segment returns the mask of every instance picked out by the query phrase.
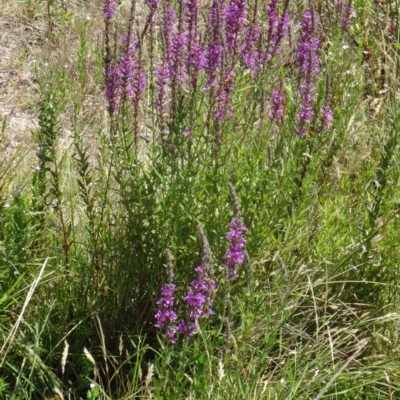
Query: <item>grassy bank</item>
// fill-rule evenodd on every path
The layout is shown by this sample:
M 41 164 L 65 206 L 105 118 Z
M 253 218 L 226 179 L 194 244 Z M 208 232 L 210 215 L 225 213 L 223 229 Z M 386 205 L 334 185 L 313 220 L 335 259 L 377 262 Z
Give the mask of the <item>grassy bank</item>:
M 2 114 L 0 180 L 0 398 L 9 399 L 392 399 L 400 397 L 398 279 L 400 191 L 399 182 L 399 11 L 397 1 L 211 1 L 151 2 L 89 2 L 35 1 L 5 4 L 1 16 L 9 28 L 19 29 L 13 58 L 15 73 L 4 80 L 9 94 L 23 89 L 14 83 L 19 70 L 30 70 L 26 106 L 33 123 L 23 141 L 10 151 L 12 139 L 19 135 L 14 112 Z

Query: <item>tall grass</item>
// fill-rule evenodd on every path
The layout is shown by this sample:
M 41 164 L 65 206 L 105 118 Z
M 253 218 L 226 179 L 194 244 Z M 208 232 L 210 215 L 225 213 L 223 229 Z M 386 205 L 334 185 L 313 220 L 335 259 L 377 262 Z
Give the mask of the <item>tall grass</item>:
M 34 105 L 39 125 L 31 132 L 36 147 L 30 169 L 16 170 L 23 153 L 1 164 L 0 221 L 0 278 L 1 364 L 0 397 L 7 399 L 55 398 L 148 399 L 394 399 L 400 396 L 398 318 L 398 159 L 399 155 L 398 76 L 398 14 L 397 2 L 347 1 L 234 1 L 117 2 L 108 0 L 104 4 L 49 2 L 38 14 L 48 25 L 47 46 L 66 49 L 59 59 L 50 59 L 44 47 L 36 72 L 39 101 Z

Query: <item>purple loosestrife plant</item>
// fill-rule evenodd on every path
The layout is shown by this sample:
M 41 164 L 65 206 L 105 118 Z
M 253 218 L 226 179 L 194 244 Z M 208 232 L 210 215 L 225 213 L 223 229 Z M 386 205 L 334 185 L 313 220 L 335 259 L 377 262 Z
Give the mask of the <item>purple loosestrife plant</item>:
M 344 1 L 345 0 L 335 0 L 334 5 L 334 6 L 336 13 L 336 22 L 340 24 L 343 31 L 347 30 L 351 23 L 350 19 L 355 15 L 355 11 L 353 7 L 352 6 L 352 0 L 348 0 L 346 5 Z
M 271 94 L 271 109 L 268 115 L 268 116 L 271 120 L 280 118 L 283 116 L 284 108 L 284 103 L 286 99 L 285 94 L 279 89 L 274 89 Z
M 319 47 L 320 41 L 315 35 L 315 18 L 313 9 L 308 9 L 303 14 L 301 23 L 302 29 L 300 39 L 300 43 L 298 47 L 295 61 L 301 71 L 301 75 L 305 77 L 300 87 L 300 94 L 302 99 L 302 103 L 300 109 L 297 119 L 295 131 L 299 136 L 304 137 L 306 134 L 306 127 L 312 120 L 314 113 L 312 106 L 313 102 L 312 92 L 315 86 L 314 79 L 319 71 L 319 59 L 317 53 Z
M 177 314 L 174 310 L 174 293 L 176 289 L 175 285 L 171 283 L 164 285 L 161 290 L 161 298 L 155 303 L 158 305 L 158 309 L 155 315 L 156 322 L 155 327 L 166 330 L 166 334 L 171 343 L 176 343 L 176 328 L 175 323 L 177 318 Z
M 333 116 L 333 112 L 331 108 L 329 106 L 325 105 L 322 109 L 322 128 L 324 131 L 328 131 L 330 130 L 332 126 Z
M 160 4 L 159 5 L 159 0 L 147 0 L 147 4 L 150 10 L 147 19 L 144 30 L 142 36 L 143 38 L 145 31 L 146 33 L 148 29 L 152 30 L 154 25 L 156 22 L 156 13 L 159 8 Z
M 119 103 L 127 98 L 129 98 L 136 109 L 137 107 L 146 85 L 146 76 L 141 66 L 141 63 L 137 63 L 135 59 L 137 40 L 132 34 L 129 38 L 126 36 L 122 37 L 121 41 L 122 55 L 119 61 L 110 67 L 107 73 L 106 94 L 105 92 L 109 107 L 109 112 L 117 115 Z
M 225 43 L 229 51 L 233 53 L 237 52 L 237 46 L 241 41 L 244 34 L 244 27 L 247 17 L 247 0 L 231 0 L 229 4 L 225 7 L 223 9 L 224 30 L 225 34 Z
M 110 20 L 114 18 L 117 5 L 117 1 L 115 0 L 104 0 L 103 4 L 104 6 L 103 8 L 103 12 L 105 16 L 108 20 Z
M 216 289 L 216 285 L 209 273 L 210 271 L 206 266 L 200 265 L 194 269 L 197 274 L 197 278 L 191 282 L 187 294 L 184 299 L 187 305 L 188 312 L 187 319 L 180 322 L 177 327 L 178 331 L 188 337 L 190 337 L 195 333 L 197 326 L 197 319 L 209 317 L 212 313 L 213 293 Z
M 118 113 L 118 107 L 120 100 L 120 83 L 119 70 L 118 66 L 114 65 L 115 66 L 111 66 L 107 72 L 106 81 L 106 91 L 105 93 L 108 104 L 108 110 L 111 115 Z
M 168 109 L 166 105 L 170 100 L 170 91 L 171 75 L 172 63 L 171 59 L 172 49 L 172 39 L 174 32 L 174 24 L 176 16 L 175 10 L 171 8 L 167 8 L 164 12 L 162 27 L 162 38 L 163 48 L 161 64 L 160 66 L 156 68 L 155 75 L 155 84 L 158 88 L 155 103 L 159 120 L 161 122 Z
M 284 8 L 282 15 L 279 14 L 280 0 L 271 0 L 267 9 L 267 21 L 268 25 L 267 46 L 264 56 L 263 63 L 268 65 L 271 61 L 272 57 L 280 52 L 280 45 L 282 41 L 287 35 L 288 27 L 290 19 L 289 14 L 287 10 L 288 6 L 288 1 L 285 1 L 283 8 Z
M 136 50 L 137 42 L 136 38 L 132 34 L 130 37 L 124 36 L 121 39 L 122 44 L 123 54 L 119 63 L 119 74 L 121 82 L 121 86 L 124 92 L 123 95 L 129 97 L 133 95 L 134 89 L 134 80 L 135 58 L 134 58 Z
M 206 85 L 205 90 L 208 90 L 213 87 L 217 85 L 217 70 L 221 67 L 222 63 L 223 45 L 221 39 L 221 11 L 220 13 L 221 4 L 220 0 L 214 0 L 210 8 L 210 23 L 211 29 L 210 36 L 207 49 L 206 49 L 204 57 L 204 68 L 208 78 Z
M 186 66 L 187 71 L 190 77 L 193 88 L 195 90 L 197 86 L 198 73 L 205 66 L 205 55 L 199 41 L 199 36 L 197 26 L 197 20 L 199 0 L 188 0 L 184 3 L 185 17 L 187 28 L 187 43 Z
M 168 86 L 170 81 L 170 77 L 168 65 L 165 62 L 163 65 L 156 69 L 155 76 L 156 76 L 155 83 L 158 88 L 157 95 L 157 99 L 156 97 L 155 103 L 157 110 L 158 118 L 162 121 L 163 117 L 167 112 L 166 104 L 170 99 L 168 92 Z
M 216 119 L 221 126 L 227 116 L 232 118 L 233 112 L 232 108 L 230 104 L 230 97 L 233 91 L 236 78 L 236 73 L 232 70 L 223 75 L 216 92 L 216 102 L 215 106 L 214 115 Z
M 257 62 L 259 59 L 259 43 L 261 31 L 261 28 L 255 16 L 249 25 L 246 29 L 245 37 L 243 45 L 241 47 L 242 57 L 245 67 L 249 69 L 253 72 L 255 67 L 259 68 Z
M 178 86 L 185 87 L 187 80 L 187 71 L 184 56 L 188 41 L 188 32 L 184 29 L 182 21 L 178 21 L 178 26 L 175 30 L 173 22 L 175 18 L 174 10 L 170 9 L 168 11 L 169 16 L 165 30 L 168 30 L 167 35 L 169 35 L 170 40 L 168 57 L 169 61 L 169 72 L 173 91 L 177 92 Z
M 234 218 L 229 225 L 230 230 L 226 236 L 230 244 L 227 252 L 223 258 L 223 262 L 222 266 L 226 269 L 227 276 L 230 278 L 235 278 L 238 276 L 236 268 L 243 263 L 244 259 L 244 246 L 246 242 L 244 235 L 248 230 L 247 228 L 240 219 Z

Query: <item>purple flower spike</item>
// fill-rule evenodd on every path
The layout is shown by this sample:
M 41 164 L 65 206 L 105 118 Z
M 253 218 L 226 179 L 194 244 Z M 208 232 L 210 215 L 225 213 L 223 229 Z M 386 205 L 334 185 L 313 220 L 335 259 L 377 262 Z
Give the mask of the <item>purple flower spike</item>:
M 110 20 L 115 17 L 115 12 L 117 5 L 117 1 L 115 0 L 104 0 L 103 4 L 104 4 L 103 12 L 108 20 Z
M 268 116 L 271 120 L 274 119 L 278 119 L 282 117 L 284 110 L 284 103 L 286 98 L 284 93 L 279 89 L 274 89 L 271 94 L 271 109 Z
M 108 109 L 111 114 L 116 114 L 118 111 L 118 105 L 120 101 L 120 83 L 119 70 L 117 66 L 112 66 L 107 72 L 107 76 L 106 91 L 105 95 L 108 102 Z
M 206 91 L 213 87 L 217 85 L 217 69 L 221 67 L 222 61 L 223 46 L 220 35 L 221 25 L 221 17 L 219 9 L 220 7 L 220 0 L 214 0 L 210 9 L 210 23 L 211 29 L 209 42 L 208 47 L 205 52 L 204 58 L 204 69 L 208 77 L 207 83 L 205 89 Z
M 229 248 L 227 252 L 223 258 L 223 266 L 226 270 L 229 277 L 234 278 L 238 276 L 236 269 L 237 266 L 243 263 L 244 259 L 244 247 L 246 240 L 243 235 L 248 230 L 241 220 L 234 218 L 229 225 L 230 230 L 226 236 L 226 237 L 230 243 Z
M 197 326 L 197 320 L 200 318 L 206 318 L 212 314 L 212 310 L 211 308 L 213 301 L 212 295 L 216 288 L 216 285 L 212 278 L 209 276 L 209 272 L 205 266 L 200 265 L 194 269 L 197 273 L 197 279 L 191 282 L 188 292 L 184 299 L 188 308 L 188 320 L 186 321 L 182 320 L 178 325 L 177 330 L 189 337 L 195 333 Z
M 268 34 L 267 44 L 267 48 L 266 52 L 264 56 L 263 62 L 267 64 L 271 61 L 272 57 L 280 52 L 280 45 L 282 41 L 287 35 L 290 18 L 287 9 L 287 3 L 282 15 L 279 15 L 279 6 L 280 8 L 279 0 L 271 0 L 267 10 Z
M 168 338 L 173 344 L 176 343 L 176 333 L 175 322 L 177 318 L 177 314 L 174 310 L 174 297 L 173 295 L 177 287 L 173 284 L 165 284 L 161 290 L 161 297 L 156 303 L 159 307 L 155 315 L 156 322 L 155 327 L 162 329 L 166 329 L 166 333 Z
M 243 29 L 247 16 L 247 0 L 232 0 L 223 10 L 223 15 L 225 23 L 225 38 L 227 47 L 232 51 L 234 51 L 235 47 L 240 40 L 243 34 Z
M 254 20 L 253 20 L 247 29 L 245 38 L 244 43 L 241 48 L 242 52 L 242 58 L 246 67 L 251 70 L 257 66 L 258 68 L 257 62 L 259 59 L 259 51 L 257 46 L 260 36 L 261 32 L 261 28 L 259 24 Z
M 300 40 L 295 60 L 302 74 L 305 78 L 300 87 L 300 95 L 303 100 L 300 109 L 297 119 L 295 131 L 299 136 L 304 137 L 306 134 L 306 126 L 311 123 L 314 113 L 312 106 L 313 102 L 312 92 L 315 86 L 314 83 L 314 79 L 319 71 L 319 59 L 317 53 L 319 47 L 320 41 L 315 35 L 315 18 L 313 10 L 311 9 L 304 12 L 301 23 L 302 29 Z
M 347 30 L 351 23 L 350 19 L 355 16 L 355 11 L 353 7 L 351 5 L 353 0 L 349 0 L 346 5 L 345 3 L 344 5 L 344 0 L 336 0 L 334 4 L 335 9 L 336 13 L 336 22 L 340 24 L 343 31 Z
M 333 112 L 331 108 L 329 106 L 325 105 L 322 109 L 322 122 L 323 130 L 325 131 L 329 131 L 331 128 L 333 117 Z

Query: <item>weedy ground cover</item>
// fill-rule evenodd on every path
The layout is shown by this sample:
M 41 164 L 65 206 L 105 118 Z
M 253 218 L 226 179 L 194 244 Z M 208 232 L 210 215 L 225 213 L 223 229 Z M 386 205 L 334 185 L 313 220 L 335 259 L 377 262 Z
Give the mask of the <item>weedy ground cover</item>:
M 399 180 L 399 9 L 397 1 L 297 0 L 228 0 L 63 2 L 54 0 L 7 4 L 1 15 L 37 30 L 40 41 L 16 48 L 20 64 L 34 73 L 30 111 L 36 118 L 28 145 L 10 154 L 7 144 L 14 133 L 7 112 L 1 118 L 3 160 L 0 165 L 0 339 L 0 397 L 5 399 L 66 398 L 131 399 L 395 399 L 400 395 L 398 282 Z

